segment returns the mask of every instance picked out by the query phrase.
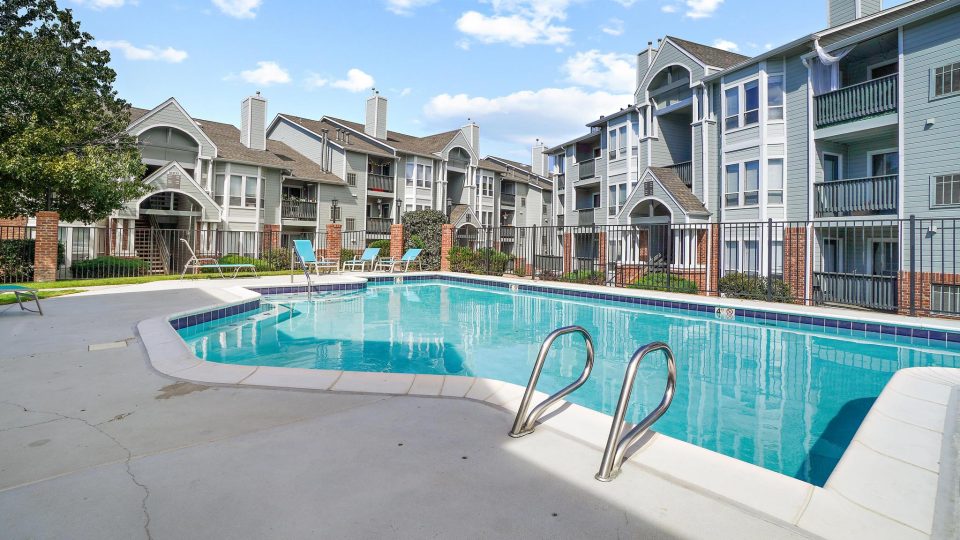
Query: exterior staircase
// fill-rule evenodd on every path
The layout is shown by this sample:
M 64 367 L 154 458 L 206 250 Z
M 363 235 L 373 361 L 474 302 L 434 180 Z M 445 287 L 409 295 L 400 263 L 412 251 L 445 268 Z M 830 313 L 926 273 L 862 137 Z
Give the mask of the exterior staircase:
M 159 234 L 160 231 L 154 227 L 148 218 L 144 217 L 140 217 L 136 222 L 135 227 L 134 246 L 135 256 L 146 261 L 149 265 L 148 273 L 153 274 L 163 274 L 167 273 L 167 266 L 160 243 L 163 241 Z

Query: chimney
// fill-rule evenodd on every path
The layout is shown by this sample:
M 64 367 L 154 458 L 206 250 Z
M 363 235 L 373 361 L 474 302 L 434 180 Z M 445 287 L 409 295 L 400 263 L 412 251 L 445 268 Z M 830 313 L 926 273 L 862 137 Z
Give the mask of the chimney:
M 366 101 L 366 115 L 364 131 L 366 134 L 378 139 L 383 140 L 387 140 L 387 99 L 381 96 L 377 90 L 373 88 L 373 95 Z
M 462 127 L 461 130 L 475 152 L 479 155 L 479 145 L 480 129 L 478 125 L 470 119 L 468 119 L 468 124 Z
M 322 171 L 329 171 L 328 162 L 328 128 L 322 129 L 321 154 L 321 161 L 320 165 Z
M 532 149 L 531 158 L 531 162 L 532 172 L 537 175 L 546 177 L 547 169 L 547 155 L 545 154 L 546 148 L 545 144 L 541 140 L 537 139 Z
M 832 27 L 848 23 L 854 20 L 874 14 L 882 10 L 882 0 L 827 0 L 828 8 L 828 27 Z
M 266 150 L 266 124 L 267 102 L 258 92 L 253 96 L 247 97 L 242 101 L 241 108 L 241 143 L 248 148 L 256 150 Z

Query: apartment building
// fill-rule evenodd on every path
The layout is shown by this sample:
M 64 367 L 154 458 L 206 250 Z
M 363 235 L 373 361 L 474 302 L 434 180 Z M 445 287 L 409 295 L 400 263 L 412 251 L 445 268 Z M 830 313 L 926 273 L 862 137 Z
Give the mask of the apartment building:
M 557 223 L 585 226 L 671 223 L 673 231 L 664 239 L 642 238 L 642 249 L 623 239 L 607 247 L 609 259 L 627 264 L 657 257 L 674 265 L 703 267 L 709 281 L 731 272 L 777 276 L 803 269 L 790 283 L 803 297 L 895 310 L 911 260 L 918 273 L 916 249 L 927 243 L 929 272 L 940 276 L 913 293 L 956 296 L 956 240 L 952 225 L 945 230 L 934 221 L 960 217 L 960 68 L 960 2 L 953 0 L 917 0 L 883 10 L 880 0 L 827 0 L 828 27 L 750 58 L 669 36 L 638 54 L 635 102 L 588 125 L 587 134 L 547 150 L 554 186 Z M 575 233 L 573 243 L 578 254 L 598 253 L 597 235 Z M 720 224 L 721 239 L 707 258 L 703 245 L 712 225 Z M 909 216 L 916 218 L 912 229 L 906 229 Z M 936 243 L 949 248 L 932 253 Z

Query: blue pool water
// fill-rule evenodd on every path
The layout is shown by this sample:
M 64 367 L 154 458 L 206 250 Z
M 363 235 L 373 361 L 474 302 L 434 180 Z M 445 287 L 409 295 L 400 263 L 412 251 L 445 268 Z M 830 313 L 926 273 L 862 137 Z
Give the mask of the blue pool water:
M 530 292 L 510 292 L 500 288 L 431 281 L 401 285 L 375 284 L 354 292 L 267 297 L 258 310 L 179 330 L 198 357 L 214 362 L 343 370 L 480 376 L 525 385 L 542 339 L 557 327 L 574 324 L 587 328 L 595 339 L 596 363 L 590 380 L 567 399 L 611 415 L 619 393 L 626 362 L 638 346 L 656 340 L 668 342 L 676 354 L 678 373 L 677 393 L 669 412 L 653 426 L 660 433 L 822 486 L 877 396 L 897 369 L 919 366 L 960 367 L 960 350 L 942 343 L 846 330 L 827 331 L 797 324 L 717 319 L 711 315 Z M 585 352 L 581 337 L 569 335 L 557 341 L 544 369 L 538 389 L 547 392 L 557 390 L 580 375 Z M 641 366 L 628 419 L 636 422 L 660 401 L 666 379 L 665 359 L 653 354 Z

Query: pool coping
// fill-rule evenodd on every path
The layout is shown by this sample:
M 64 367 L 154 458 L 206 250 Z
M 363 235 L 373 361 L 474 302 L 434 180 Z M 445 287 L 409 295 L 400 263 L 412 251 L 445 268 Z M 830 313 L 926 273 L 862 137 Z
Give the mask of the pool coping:
M 948 473 L 956 467 L 956 448 L 949 444 L 953 431 L 948 421 L 957 413 L 956 396 L 960 396 L 960 370 L 947 368 L 909 368 L 898 371 L 883 390 L 823 488 L 657 433 L 652 433 L 623 466 L 625 471 L 638 466 L 684 485 L 720 497 L 744 509 L 824 537 L 929 537 L 935 532 L 956 527 L 955 492 L 943 484 L 957 475 Z M 143 321 L 137 326 L 152 367 L 166 376 L 206 384 L 469 399 L 516 413 L 524 388 L 494 379 L 454 376 L 338 371 L 226 364 L 203 361 L 195 356 L 172 325 L 177 320 L 202 324 L 203 312 L 229 316 L 259 305 L 260 290 L 287 289 L 306 291 L 306 285 L 260 287 L 252 284 L 227 289 L 237 300 Z M 601 451 L 610 425 L 610 416 L 564 401 L 562 411 L 549 414 L 538 428 L 552 430 Z M 477 281 L 507 288 L 525 284 L 534 290 L 549 289 L 610 295 L 610 288 L 557 283 L 548 285 L 517 279 L 430 272 L 404 275 L 410 281 L 435 278 L 464 282 Z M 829 318 L 856 317 L 861 321 L 917 326 L 949 332 L 960 330 L 960 324 L 938 319 L 926 320 L 856 312 L 845 314 L 829 308 L 803 308 Z M 704 297 L 691 302 L 689 296 L 645 291 L 618 291 L 616 295 L 690 304 L 701 304 L 747 310 L 773 311 L 759 302 Z M 354 290 L 371 281 L 393 281 L 396 276 L 344 275 L 314 286 L 319 290 Z M 777 306 L 777 313 L 800 314 L 790 306 Z

